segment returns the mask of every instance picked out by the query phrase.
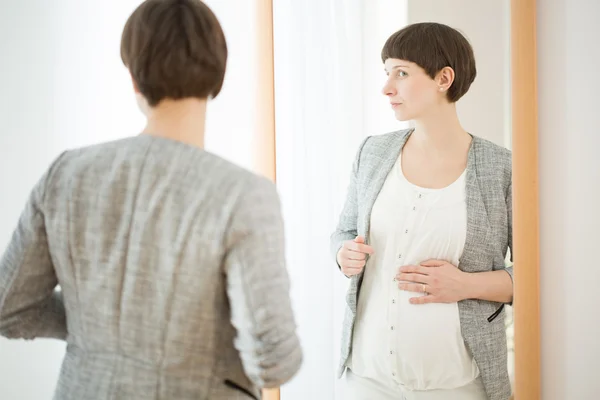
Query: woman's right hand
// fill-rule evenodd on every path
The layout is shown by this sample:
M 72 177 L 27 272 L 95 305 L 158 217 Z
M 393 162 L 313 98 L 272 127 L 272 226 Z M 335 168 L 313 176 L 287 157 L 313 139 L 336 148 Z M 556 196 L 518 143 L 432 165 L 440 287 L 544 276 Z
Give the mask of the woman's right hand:
M 344 242 L 337 254 L 337 262 L 340 267 L 342 272 L 348 277 L 359 274 L 364 268 L 366 261 L 366 255 L 375 253 L 372 247 L 365 244 L 365 240 L 362 236 L 358 236 L 353 240 L 348 240 Z

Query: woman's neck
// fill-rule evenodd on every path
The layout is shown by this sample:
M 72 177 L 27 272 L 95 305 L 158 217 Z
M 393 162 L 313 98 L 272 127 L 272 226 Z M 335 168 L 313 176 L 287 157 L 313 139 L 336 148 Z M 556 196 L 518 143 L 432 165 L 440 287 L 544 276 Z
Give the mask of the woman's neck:
M 147 124 L 142 133 L 178 141 L 204 149 L 205 127 L 207 101 L 198 99 L 184 99 L 182 100 L 164 100 L 149 111 L 148 116 Z
M 438 107 L 435 111 L 424 117 L 414 121 L 415 129 L 411 137 L 413 144 L 428 152 L 437 153 L 441 154 L 451 152 L 460 151 L 469 146 L 472 139 L 471 135 L 464 130 L 459 120 L 454 103 L 448 103 Z

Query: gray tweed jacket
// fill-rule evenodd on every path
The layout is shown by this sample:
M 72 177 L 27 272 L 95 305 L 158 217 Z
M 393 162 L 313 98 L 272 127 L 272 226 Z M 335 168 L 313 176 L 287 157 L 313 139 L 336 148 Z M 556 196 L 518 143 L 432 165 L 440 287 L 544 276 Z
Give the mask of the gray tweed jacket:
M 0 334 L 12 338 L 50 337 L 67 340 L 67 349 L 54 398 L 58 400 L 146 400 L 259 399 L 259 387 L 277 387 L 291 378 L 300 367 L 302 356 L 292 312 L 287 271 L 284 262 L 284 236 L 278 196 L 273 184 L 209 153 L 178 142 L 144 135 L 64 153 L 51 167 L 35 187 L 4 256 L 0 260 Z M 62 291 L 54 291 L 58 283 Z
M 512 267 L 506 268 L 505 263 L 508 248 L 512 249 L 512 172 L 510 151 L 481 138 L 474 137 L 468 156 L 466 183 L 467 205 L 467 236 L 464 251 L 460 261 L 460 269 L 467 272 L 476 272 L 505 269 L 512 276 Z M 356 158 L 346 199 L 337 228 L 331 237 L 331 251 L 335 257 L 343 241 L 352 239 L 358 235 L 364 236 L 368 244 L 370 216 L 373 205 L 389 172 L 395 163 L 412 130 L 404 130 L 384 135 L 369 137 L 362 144 Z M 458 303 L 463 337 L 480 369 L 482 379 L 490 400 L 507 400 L 511 393 L 507 364 L 507 345 L 504 322 L 503 304 L 479 300 L 465 300 Z M 362 278 L 362 274 L 352 277 L 346 299 L 347 305 L 343 328 L 340 369 L 337 374 L 341 377 L 346 367 L 346 363 L 351 352 L 352 336 Z

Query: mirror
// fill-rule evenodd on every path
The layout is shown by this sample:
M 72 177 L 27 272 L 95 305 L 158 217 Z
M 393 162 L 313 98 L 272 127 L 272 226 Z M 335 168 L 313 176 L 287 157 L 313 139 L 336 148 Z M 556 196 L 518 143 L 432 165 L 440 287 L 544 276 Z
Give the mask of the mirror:
M 409 23 L 432 21 L 447 24 L 463 32 L 473 46 L 477 65 L 477 77 L 467 94 L 458 103 L 458 114 L 463 125 L 469 132 L 510 150 L 513 146 L 513 127 L 517 127 L 521 139 L 536 132 L 530 127 L 523 129 L 523 119 L 513 120 L 514 99 L 530 107 L 536 100 L 532 93 L 512 92 L 514 73 L 522 86 L 535 81 L 535 71 L 513 68 L 512 52 L 535 54 L 534 46 L 511 48 L 511 37 L 518 28 L 520 38 L 531 37 L 532 13 L 523 13 L 524 2 L 517 2 L 512 12 L 520 15 L 517 27 L 511 24 L 511 2 L 507 0 L 481 1 L 471 0 L 435 1 L 370 1 L 368 7 L 359 1 L 325 7 L 316 7 L 284 1 L 274 3 L 274 47 L 277 149 L 277 180 L 282 196 L 288 231 L 288 249 L 293 298 L 306 355 L 305 365 L 299 375 L 281 388 L 280 399 L 321 398 L 342 398 L 343 384 L 334 373 L 338 366 L 341 330 L 349 281 L 336 270 L 324 273 L 323 269 L 330 268 L 331 251 L 323 243 L 329 243 L 328 236 L 336 225 L 348 187 L 350 167 L 359 145 L 366 136 L 377 135 L 409 127 L 395 119 L 381 90 L 386 78 L 380 58 L 381 47 L 389 35 Z M 515 334 L 512 306 L 504 309 L 507 340 L 507 367 L 512 388 L 515 383 Z M 524 283 L 521 290 L 531 290 L 536 278 Z M 521 187 L 521 194 L 538 189 Z M 529 340 L 526 347 L 535 348 L 537 342 Z M 539 372 L 522 370 L 523 377 Z M 535 112 L 529 108 L 531 118 L 535 118 Z M 535 171 L 529 163 L 526 171 Z M 538 206 L 528 203 L 529 210 Z M 536 313 L 529 314 L 534 322 Z M 513 171 L 515 176 L 525 172 Z

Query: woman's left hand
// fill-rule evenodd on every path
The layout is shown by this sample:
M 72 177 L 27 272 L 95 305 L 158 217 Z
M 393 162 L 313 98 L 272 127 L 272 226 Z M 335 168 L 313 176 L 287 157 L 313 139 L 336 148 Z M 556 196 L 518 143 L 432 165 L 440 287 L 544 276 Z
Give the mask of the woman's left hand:
M 408 265 L 400 268 L 396 280 L 401 282 L 398 285 L 399 289 L 413 292 L 426 293 L 426 296 L 414 297 L 410 299 L 410 304 L 443 303 L 453 303 L 469 298 L 466 294 L 468 273 L 463 272 L 453 265 L 445 261 L 439 260 L 430 260 L 421 263 L 420 265 Z

